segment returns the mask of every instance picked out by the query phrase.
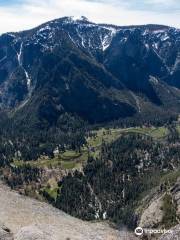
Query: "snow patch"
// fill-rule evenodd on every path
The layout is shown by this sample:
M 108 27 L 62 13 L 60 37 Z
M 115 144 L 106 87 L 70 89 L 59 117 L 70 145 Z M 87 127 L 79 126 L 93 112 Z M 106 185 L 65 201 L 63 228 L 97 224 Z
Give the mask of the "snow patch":
M 31 85 L 31 80 L 29 76 L 29 75 L 25 69 L 24 70 L 27 82 L 27 86 L 29 90 Z
M 145 44 L 146 49 L 149 50 L 149 44 Z
M 165 41 L 170 38 L 169 37 L 167 34 L 167 32 L 165 35 L 161 37 L 161 41 Z
M 22 56 L 21 58 L 22 54 L 23 43 L 21 43 L 19 52 L 17 52 L 17 57 L 19 65 L 22 66 L 22 60 L 21 62 Z
M 23 46 L 23 42 L 21 42 L 20 49 L 18 53 L 17 51 L 17 57 L 19 65 L 24 71 L 26 78 L 27 86 L 28 90 L 30 90 L 31 80 L 28 73 L 27 72 L 23 66 L 22 61 L 22 56 Z
M 154 43 L 153 46 L 155 49 L 158 49 L 158 43 Z
M 116 35 L 117 31 L 115 28 L 109 27 L 102 27 L 110 32 L 109 33 L 109 34 L 106 35 L 102 41 L 102 48 L 104 52 L 110 45 L 114 36 Z
M 39 33 L 43 32 L 47 30 L 51 30 L 51 27 L 48 25 L 46 25 L 46 26 L 40 29 L 40 31 L 39 29 L 37 33 Z
M 166 31 L 164 30 L 160 29 L 162 30 L 155 30 L 152 32 L 156 34 L 160 33 L 164 33 Z
M 71 17 L 73 21 L 87 21 L 88 22 L 89 21 L 88 18 L 87 18 L 84 16 L 73 16 Z

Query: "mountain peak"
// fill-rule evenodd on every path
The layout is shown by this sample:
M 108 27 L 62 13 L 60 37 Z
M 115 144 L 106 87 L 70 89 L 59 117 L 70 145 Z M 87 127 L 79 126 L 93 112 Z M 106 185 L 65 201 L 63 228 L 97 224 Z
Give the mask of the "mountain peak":
M 78 17 L 74 16 L 71 18 L 75 21 L 84 21 L 89 22 L 89 19 L 87 17 L 83 16 Z
M 69 23 L 78 22 L 87 22 L 85 23 L 90 22 L 88 18 L 84 16 L 66 16 L 68 17 L 61 18 L 58 20 L 62 20 Z

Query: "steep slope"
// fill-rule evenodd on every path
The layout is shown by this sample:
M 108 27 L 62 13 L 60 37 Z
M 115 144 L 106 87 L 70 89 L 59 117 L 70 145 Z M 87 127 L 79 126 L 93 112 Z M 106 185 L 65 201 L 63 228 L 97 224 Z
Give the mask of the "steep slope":
M 25 32 L 4 34 L 0 38 L 1 51 L 0 52 L 0 74 L 1 104 L 2 108 L 24 107 L 30 104 L 35 104 L 31 99 L 38 98 L 38 104 L 45 94 L 49 96 L 48 104 L 55 105 L 54 114 L 58 116 L 64 111 L 78 114 L 82 118 L 91 122 L 102 122 L 132 115 L 139 111 L 145 110 L 139 108 L 138 100 L 143 103 L 149 101 L 156 110 L 159 106 L 166 109 L 173 106 L 177 112 L 179 108 L 179 97 L 180 93 L 179 89 L 175 89 L 169 85 L 179 88 L 179 45 L 180 31 L 176 29 L 168 27 L 155 25 L 122 27 L 107 25 L 100 25 L 90 22 L 84 17 L 78 20 L 69 17 L 65 17 L 44 24 L 34 29 Z M 168 107 L 164 104 L 166 99 L 172 99 Z M 95 115 L 99 112 L 99 116 Z
M 54 149 L 58 146 L 78 149 L 80 145 L 85 144 L 85 124 L 106 124 L 115 120 L 127 118 L 135 119 L 170 118 L 180 112 L 179 65 L 179 46 L 180 30 L 164 26 L 152 25 L 122 27 L 92 23 L 84 17 L 77 19 L 70 17 L 65 17 L 45 23 L 33 29 L 17 33 L 8 33 L 0 36 L 0 109 L 1 119 L 0 137 L 1 141 L 0 148 L 1 159 L 7 161 L 6 153 L 11 153 L 10 160 L 20 151 L 21 157 L 27 159 L 35 159 L 41 154 L 52 155 Z
M 28 105 L 26 101 L 32 98 L 42 98 L 38 100 L 39 105 L 44 95 L 49 97 L 48 104 L 54 103 L 56 109 L 54 109 L 55 115 L 59 115 L 64 111 L 76 113 L 84 119 L 94 122 L 105 121 L 121 117 L 130 116 L 135 113 L 135 109 L 124 101 L 120 101 L 112 96 L 111 88 L 115 88 L 120 91 L 123 90 L 122 84 L 100 64 L 82 51 L 74 41 L 68 32 L 65 31 L 63 26 L 66 22 L 68 28 L 68 22 L 61 20 L 50 23 L 33 30 L 13 35 L 5 35 L 1 37 L 2 52 L 1 81 L 1 103 L 2 107 L 12 107 Z M 4 54 L 9 51 L 11 56 Z M 99 113 L 99 116 L 93 116 Z
M 45 239 L 59 240 L 60 239 L 64 240 L 69 239 L 75 239 L 79 240 L 84 239 L 89 240 L 94 239 L 101 240 L 110 239 L 115 240 L 122 239 L 120 240 L 126 239 L 130 240 L 135 238 L 133 234 L 126 232 L 120 232 L 110 227 L 106 224 L 98 223 L 92 223 L 84 222 L 75 218 L 71 217 L 63 212 L 53 208 L 45 203 L 38 202 L 38 201 L 21 196 L 16 193 L 11 191 L 0 182 L 0 217 L 1 221 L 6 225 L 7 229 L 10 229 L 14 234 L 14 239 L 19 240 L 24 239 L 22 240 L 36 239 L 40 240 Z M 10 239 L 10 237 L 6 239 Z
M 179 225 L 175 226 L 175 227 L 171 229 L 171 233 L 167 233 L 162 235 L 159 239 L 160 240 L 174 240 L 175 238 L 175 240 L 180 238 L 180 233 L 179 228 L 180 230 L 180 225 Z

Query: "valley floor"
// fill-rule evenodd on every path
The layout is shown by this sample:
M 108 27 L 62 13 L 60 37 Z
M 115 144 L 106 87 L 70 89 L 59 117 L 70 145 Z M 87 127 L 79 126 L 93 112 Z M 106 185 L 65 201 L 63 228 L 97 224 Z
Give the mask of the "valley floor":
M 0 181 L 0 218 L 1 224 L 4 224 L 7 228 L 11 230 L 14 235 L 14 240 L 27 240 L 31 239 L 44 240 L 132 240 L 136 239 L 134 235 L 125 231 L 118 231 L 112 228 L 108 224 L 102 223 L 92 223 L 83 221 L 72 217 L 59 210 L 58 210 L 47 204 L 21 195 L 11 190 Z

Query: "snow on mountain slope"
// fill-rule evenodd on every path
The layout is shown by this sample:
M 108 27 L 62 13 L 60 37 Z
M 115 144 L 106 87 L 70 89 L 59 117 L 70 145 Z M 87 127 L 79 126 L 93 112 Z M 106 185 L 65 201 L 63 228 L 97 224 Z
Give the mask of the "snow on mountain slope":
M 179 77 L 180 35 L 180 30 L 171 27 L 155 25 L 135 26 L 116 26 L 104 24 L 98 24 L 91 22 L 83 16 L 79 19 L 72 17 L 64 17 L 43 24 L 33 29 L 17 33 L 8 33 L 0 36 L 0 106 L 5 107 L 14 107 L 18 105 L 23 106 L 39 87 L 46 84 L 47 79 L 52 81 L 57 67 L 59 70 L 58 79 L 62 81 L 62 69 L 64 68 L 59 69 L 60 61 L 66 61 L 70 57 L 69 63 L 76 64 L 76 70 L 80 67 L 78 58 L 86 59 L 90 64 L 96 64 L 88 67 L 88 71 L 92 70 L 95 65 L 99 67 L 111 75 L 118 84 L 113 82 L 109 83 L 109 87 L 119 86 L 123 86 L 134 93 L 134 96 L 138 93 L 142 94 L 149 98 L 154 104 L 161 103 L 155 90 L 153 90 L 149 80 L 151 76 L 162 80 L 176 88 L 180 87 Z M 88 75 L 88 79 L 93 78 L 97 79 L 98 77 L 103 81 L 104 77 L 99 72 L 92 76 L 92 71 Z M 66 78 L 65 85 L 65 90 L 71 93 L 71 85 Z M 52 75 L 45 80 L 42 79 L 48 74 Z M 132 101 L 127 92 L 128 103 Z M 140 109 L 136 103 L 135 110 Z M 82 68 L 88 66 L 81 63 Z M 43 65 L 47 66 L 44 70 Z M 86 76 L 81 69 L 84 77 Z

